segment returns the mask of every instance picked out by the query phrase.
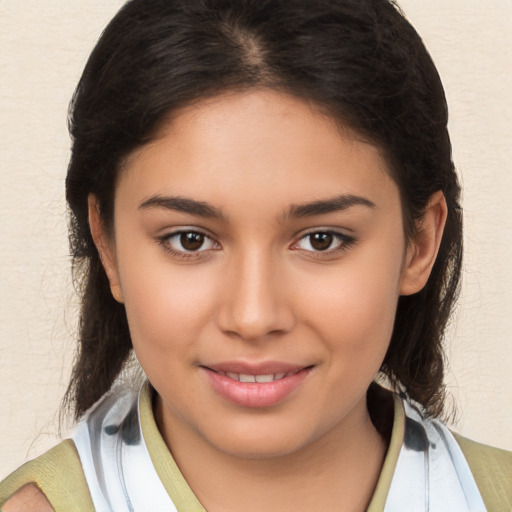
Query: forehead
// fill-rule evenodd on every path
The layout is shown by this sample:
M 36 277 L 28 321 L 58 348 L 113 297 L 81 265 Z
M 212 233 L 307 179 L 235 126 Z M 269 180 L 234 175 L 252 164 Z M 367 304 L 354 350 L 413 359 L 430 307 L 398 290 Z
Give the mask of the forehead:
M 315 200 L 340 194 L 364 195 L 377 204 L 383 199 L 398 199 L 397 189 L 391 178 L 384 158 L 378 148 L 361 140 L 348 128 L 343 127 L 309 103 L 279 92 L 268 90 L 256 90 L 242 93 L 229 93 L 199 102 L 178 112 L 164 124 L 157 137 L 150 143 L 134 152 L 126 161 L 119 182 L 119 192 L 128 192 L 139 199 L 157 194 L 182 195 L 224 206 L 244 204 L 248 207 L 259 207 L 263 198 L 266 205 L 281 209 L 286 205 Z

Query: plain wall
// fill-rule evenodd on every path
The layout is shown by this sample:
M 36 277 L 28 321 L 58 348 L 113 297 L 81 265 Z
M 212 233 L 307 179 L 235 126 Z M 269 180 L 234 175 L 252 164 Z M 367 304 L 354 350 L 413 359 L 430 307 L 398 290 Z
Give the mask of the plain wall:
M 24 461 L 41 453 L 57 441 L 59 404 L 66 386 L 73 356 L 76 304 L 69 267 L 64 182 L 70 144 L 66 126 L 67 106 L 86 59 L 105 24 L 122 4 L 122 0 L 1 0 L 0 5 L 0 431 L 0 480 Z M 460 415 L 455 428 L 470 438 L 512 450 L 512 354 L 511 343 L 512 319 L 512 236 L 512 172 L 512 112 L 511 95 L 512 49 L 512 0 L 403 0 L 400 4 L 423 37 L 437 65 L 445 86 L 451 114 L 450 124 L 455 162 L 463 181 L 466 231 L 465 274 L 462 296 L 447 344 L 450 364 L 448 384 Z

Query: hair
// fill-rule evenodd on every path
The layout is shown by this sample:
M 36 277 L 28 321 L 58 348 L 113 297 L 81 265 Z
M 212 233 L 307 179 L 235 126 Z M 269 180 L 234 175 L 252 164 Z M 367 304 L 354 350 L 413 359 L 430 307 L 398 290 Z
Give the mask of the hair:
M 419 36 L 392 0 L 133 0 L 124 5 L 104 31 L 88 61 L 71 102 L 69 126 L 73 143 L 65 189 L 70 212 L 70 243 L 75 281 L 81 297 L 78 350 L 65 402 L 74 412 L 76 419 L 108 391 L 132 355 L 132 345 L 124 306 L 115 301 L 88 227 L 88 195 L 96 195 L 103 224 L 108 231 L 112 226 L 116 180 L 129 153 L 152 140 L 175 110 L 223 92 L 264 88 L 276 89 L 309 102 L 381 149 L 387 160 L 390 172 L 400 191 L 406 237 L 414 236 L 415 228 L 434 192 L 443 191 L 448 207 L 448 217 L 438 256 L 427 284 L 418 294 L 399 297 L 394 330 L 381 370 L 395 388 L 401 388 L 431 416 L 442 415 L 445 397 L 443 336 L 459 287 L 462 251 L 462 216 L 459 204 L 460 189 L 451 157 L 451 147 L 447 126 L 447 105 L 439 75 Z

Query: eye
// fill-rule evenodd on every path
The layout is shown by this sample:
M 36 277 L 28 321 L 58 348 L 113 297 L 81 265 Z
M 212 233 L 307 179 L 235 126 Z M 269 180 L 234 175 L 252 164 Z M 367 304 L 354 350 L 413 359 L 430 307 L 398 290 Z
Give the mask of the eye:
M 331 231 L 318 231 L 304 235 L 295 245 L 296 248 L 307 251 L 318 252 L 332 252 L 346 248 L 355 241 L 353 238 L 343 234 Z
M 201 252 L 217 248 L 217 243 L 205 234 L 197 231 L 180 231 L 166 236 L 161 239 L 161 243 L 171 252 L 176 253 L 188 253 Z

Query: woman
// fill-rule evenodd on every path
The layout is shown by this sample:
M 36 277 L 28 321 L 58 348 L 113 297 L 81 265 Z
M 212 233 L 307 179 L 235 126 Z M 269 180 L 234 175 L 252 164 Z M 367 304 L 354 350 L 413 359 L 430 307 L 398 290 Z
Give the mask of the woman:
M 107 28 L 89 60 L 73 100 L 71 126 L 73 150 L 66 183 L 71 216 L 71 244 L 83 293 L 79 353 L 67 397 L 79 422 L 75 436 L 11 475 L 1 486 L 4 510 L 21 510 L 23 500 L 57 510 L 407 510 L 506 510 L 512 502 L 510 454 L 453 436 L 438 420 L 444 407 L 442 336 L 458 290 L 461 254 L 460 190 L 451 160 L 444 93 L 436 71 L 417 33 L 387 0 L 359 1 L 202 1 L 134 0 L 124 7 Z M 133 350 L 148 380 L 140 387 L 112 386 L 129 361 Z M 372 383 L 379 371 L 403 399 Z

